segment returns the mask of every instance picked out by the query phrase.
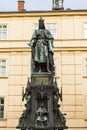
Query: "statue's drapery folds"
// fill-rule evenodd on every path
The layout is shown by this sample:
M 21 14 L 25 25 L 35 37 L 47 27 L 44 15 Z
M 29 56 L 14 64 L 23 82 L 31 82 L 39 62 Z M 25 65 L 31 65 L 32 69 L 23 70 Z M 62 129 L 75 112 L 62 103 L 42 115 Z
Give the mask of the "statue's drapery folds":
M 53 51 L 53 41 L 54 39 L 51 33 L 45 28 L 44 21 L 42 18 L 40 18 L 39 23 L 39 28 L 36 30 L 34 32 L 32 36 L 32 38 L 29 44 L 31 46 L 32 50 L 32 64 L 33 66 L 32 71 L 36 72 L 40 71 L 45 72 L 49 72 L 49 71 L 53 72 L 54 71 L 54 67 L 53 54 L 54 54 Z

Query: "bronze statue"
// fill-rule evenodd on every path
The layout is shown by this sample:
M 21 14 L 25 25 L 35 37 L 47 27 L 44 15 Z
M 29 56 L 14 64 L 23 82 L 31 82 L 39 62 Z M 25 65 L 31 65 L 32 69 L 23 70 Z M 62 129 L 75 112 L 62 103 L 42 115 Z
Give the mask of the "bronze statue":
M 34 32 L 32 36 L 32 38 L 29 44 L 31 46 L 32 50 L 32 68 L 33 66 L 32 71 L 35 72 L 48 72 L 52 71 L 50 72 L 54 71 L 54 67 L 53 54 L 53 41 L 54 39 L 50 32 L 45 28 L 44 21 L 41 17 L 39 20 L 39 28 L 36 30 Z
M 27 110 L 23 110 L 23 112 L 20 118 L 19 117 L 19 122 L 17 127 L 19 128 L 27 126 L 26 125 L 27 114 Z
M 48 113 L 43 103 L 41 105 L 36 112 L 37 117 L 36 120 L 36 126 L 40 127 L 47 126 L 48 122 L 47 124 L 48 119 L 47 116 Z
M 62 88 L 60 93 L 55 76 L 54 75 L 54 69 L 53 50 L 53 37 L 50 32 L 46 29 L 45 28 L 44 21 L 41 17 L 39 20 L 39 28 L 33 32 L 32 38 L 29 44 L 31 47 L 32 54 L 30 55 L 32 56 L 31 65 L 32 71 L 30 80 L 30 82 L 28 77 L 28 80 L 27 85 L 25 91 L 23 87 L 22 94 L 22 101 L 26 100 L 25 105 L 25 109 L 22 114 L 19 120 L 18 126 L 16 127 L 17 129 L 26 130 L 63 130 L 68 128 L 66 125 L 66 120 L 64 114 L 61 113 L 60 109 L 59 98 L 62 102 Z M 55 81 L 54 79 L 55 77 Z

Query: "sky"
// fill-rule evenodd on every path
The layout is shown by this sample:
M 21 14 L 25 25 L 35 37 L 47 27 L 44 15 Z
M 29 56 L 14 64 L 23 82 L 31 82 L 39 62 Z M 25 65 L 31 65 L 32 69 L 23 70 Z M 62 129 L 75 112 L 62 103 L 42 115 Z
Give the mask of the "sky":
M 25 0 L 25 9 L 28 11 L 45 10 L 52 10 L 52 0 Z M 81 10 L 87 9 L 87 0 L 64 0 L 64 9 L 70 8 L 73 9 L 77 9 L 78 10 L 79 9 L 83 9 Z M 0 12 L 3 11 L 1 12 L 6 11 L 17 11 L 17 1 L 19 0 L 0 0 Z

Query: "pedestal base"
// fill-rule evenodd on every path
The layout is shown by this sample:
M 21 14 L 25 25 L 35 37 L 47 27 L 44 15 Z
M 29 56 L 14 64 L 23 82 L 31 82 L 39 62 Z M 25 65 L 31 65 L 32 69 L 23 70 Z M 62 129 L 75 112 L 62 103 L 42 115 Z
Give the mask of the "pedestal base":
M 28 79 L 28 81 L 26 89 L 24 94 L 24 98 L 26 98 L 26 102 L 25 107 L 26 107 L 21 116 L 19 120 L 19 124 L 18 124 L 17 128 L 24 130 L 56 130 L 54 129 L 60 130 L 67 129 L 66 122 L 66 118 L 65 120 L 64 114 L 61 113 L 60 109 L 60 105 L 58 103 L 59 98 L 61 98 L 61 93 L 59 93 L 59 87 L 58 89 L 56 79 L 54 82 L 54 78 L 52 74 L 47 72 L 41 73 L 36 72 L 31 75 L 31 81 L 30 83 Z

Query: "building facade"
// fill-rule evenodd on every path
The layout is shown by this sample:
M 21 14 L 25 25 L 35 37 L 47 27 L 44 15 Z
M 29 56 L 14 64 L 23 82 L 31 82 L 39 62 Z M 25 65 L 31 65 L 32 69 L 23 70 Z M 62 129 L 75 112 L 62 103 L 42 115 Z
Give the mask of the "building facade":
M 59 88 L 63 90 L 63 100 L 62 104 L 60 101 L 61 107 L 61 111 L 67 114 L 66 117 L 67 121 L 67 125 L 69 128 L 69 130 L 83 130 L 87 129 L 87 10 L 64 10 L 62 11 L 37 11 L 9 12 L 0 12 L 0 130 L 15 130 L 18 123 L 18 120 L 22 112 L 25 108 L 24 109 L 24 104 L 22 101 L 22 89 L 26 87 L 28 76 L 30 79 L 31 71 L 31 50 L 29 46 L 26 44 L 30 41 L 33 31 L 37 28 L 39 17 L 40 19 L 41 15 L 45 22 L 46 28 L 48 28 L 53 35 L 54 37 L 54 58 L 56 71 L 55 75 L 57 79 Z

